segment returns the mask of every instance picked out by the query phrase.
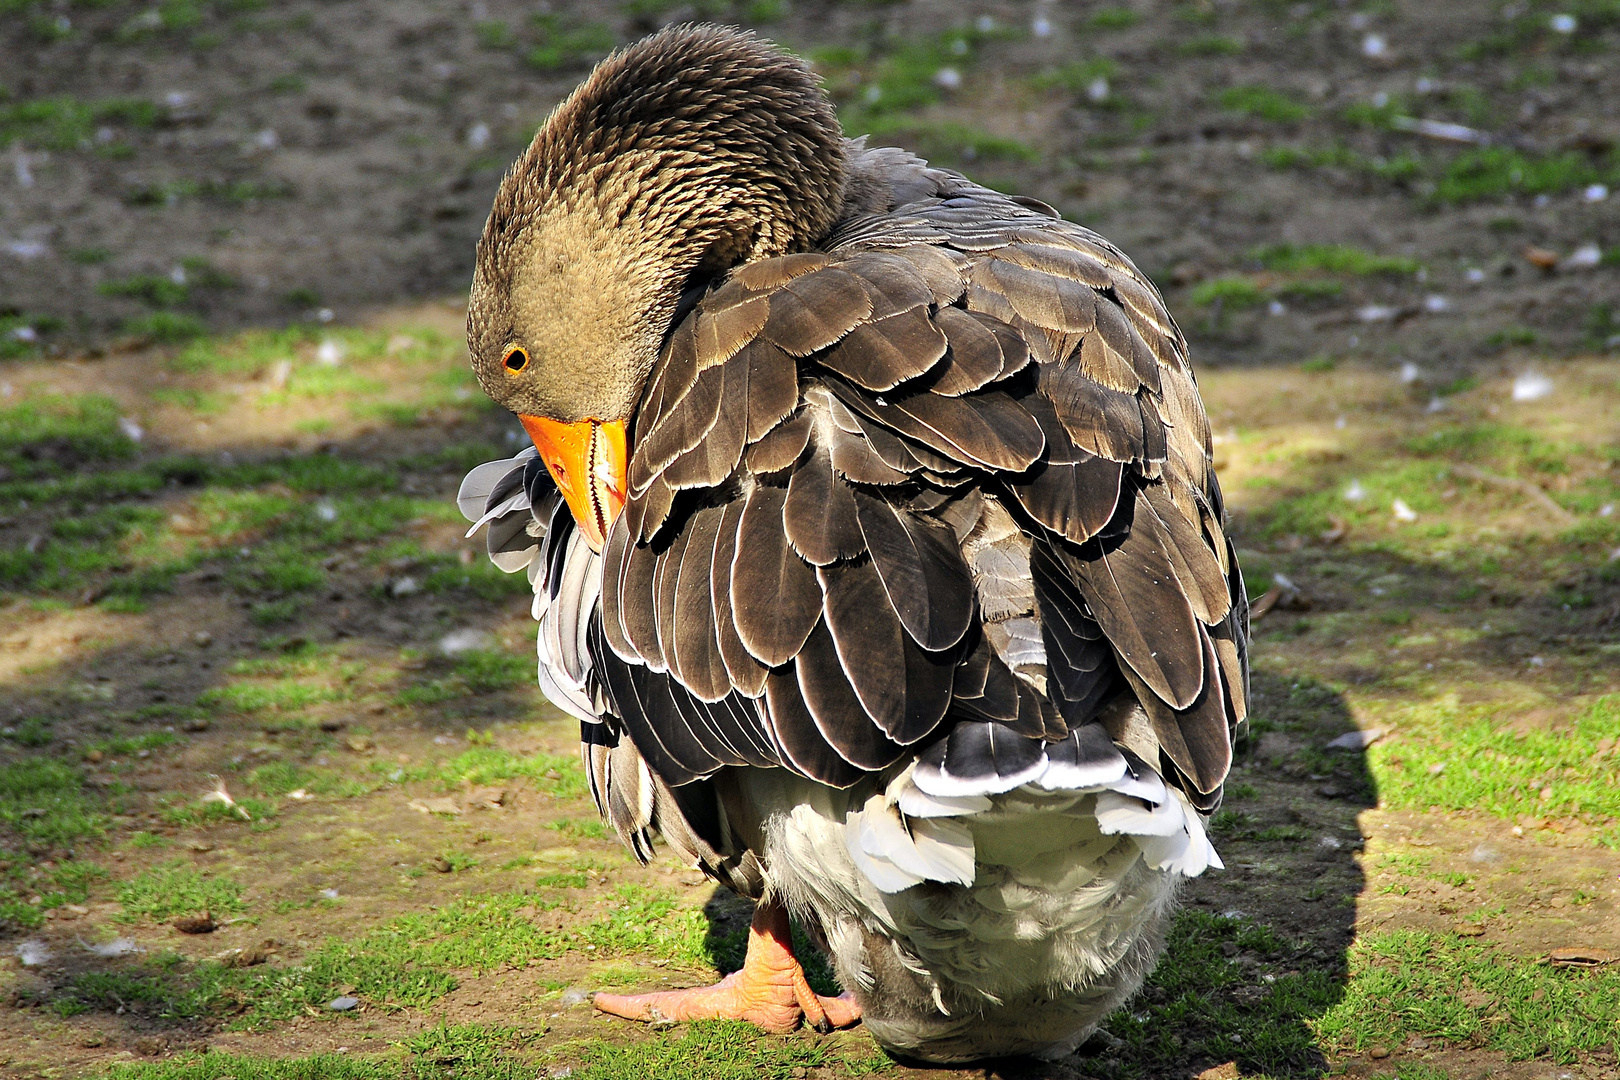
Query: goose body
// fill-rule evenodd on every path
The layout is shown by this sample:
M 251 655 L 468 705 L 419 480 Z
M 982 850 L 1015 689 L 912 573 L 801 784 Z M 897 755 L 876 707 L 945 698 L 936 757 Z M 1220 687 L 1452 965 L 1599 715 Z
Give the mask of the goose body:
M 745 970 L 711 992 L 596 999 L 599 1007 L 631 1017 L 741 1015 L 771 1027 L 863 1019 L 883 1046 L 934 1062 L 1071 1051 L 1140 984 L 1158 956 L 1179 880 L 1221 865 L 1205 834 L 1247 709 L 1247 606 L 1211 460 L 1211 438 L 1180 334 L 1151 283 L 1110 243 L 1034 201 L 1003 196 L 901 151 L 843 141 L 804 69 L 749 34 L 691 26 L 662 33 L 609 59 L 552 118 L 504 184 L 482 244 L 469 315 L 469 346 L 485 389 L 522 416 L 538 447 L 472 471 L 459 500 L 503 570 L 526 570 L 534 586 L 541 687 L 581 723 L 584 759 L 599 809 L 643 860 L 656 833 L 717 880 L 761 902 Z M 781 945 L 788 908 L 826 945 L 847 998 L 816 998 Z M 770 130 L 770 109 L 823 110 L 819 128 Z M 616 308 L 568 291 L 611 280 Z M 711 120 L 729 136 L 704 142 Z M 573 146 L 574 164 L 547 159 Z

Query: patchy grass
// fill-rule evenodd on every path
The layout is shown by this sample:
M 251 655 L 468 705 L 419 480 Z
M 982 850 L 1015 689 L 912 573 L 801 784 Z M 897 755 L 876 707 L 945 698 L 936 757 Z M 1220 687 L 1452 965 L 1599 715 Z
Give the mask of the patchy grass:
M 1455 937 L 1412 930 L 1397 930 L 1368 935 L 1350 950 L 1350 980 L 1343 997 L 1313 1026 L 1327 1044 L 1345 1050 L 1362 1051 L 1376 1044 L 1393 1048 L 1414 1034 L 1455 1046 L 1483 1047 L 1502 1052 L 1511 1060 L 1542 1058 L 1564 1065 L 1609 1043 L 1620 1020 L 1620 973 L 1612 970 L 1566 970 L 1512 957 L 1490 946 L 1467 943 Z
M 156 1063 L 116 1064 L 107 1073 L 108 1080 L 289 1080 L 404 1080 L 403 1068 L 397 1062 L 347 1054 L 323 1054 L 293 1059 L 248 1056 L 214 1052 L 199 1056 L 186 1055 Z M 468 1075 L 467 1080 L 484 1080 L 484 1075 Z
M 1218 1061 L 1236 1060 L 1243 1072 L 1280 1076 L 1313 1074 L 1325 1064 L 1310 1025 L 1340 1000 L 1344 987 L 1333 971 L 1322 966 L 1297 964 L 1297 947 L 1250 919 L 1222 917 L 1199 911 L 1184 911 L 1175 921 L 1165 954 L 1136 1001 L 1107 1019 L 1106 1030 L 1125 1044 L 1110 1054 L 1087 1062 L 1087 1071 L 1112 1080 L 1165 1076 L 1188 1055 Z
M 1181 43 L 1177 47 L 1177 52 L 1183 56 L 1194 57 L 1208 57 L 1233 56 L 1241 54 L 1245 48 L 1244 43 L 1236 38 L 1223 35 L 1211 34 L 1198 36 Z
M 1620 728 L 1620 698 L 1605 697 L 1596 701 L 1566 724 L 1553 729 L 1518 731 L 1494 719 L 1494 708 L 1463 706 L 1452 696 L 1399 712 L 1400 738 L 1372 746 L 1367 757 L 1378 781 L 1380 796 L 1392 807 L 1489 814 L 1501 818 L 1577 818 L 1600 829 L 1599 836 L 1610 846 L 1620 847 L 1620 789 L 1613 783 L 1620 760 L 1615 734 Z
M 151 128 L 162 118 L 163 110 L 153 102 L 138 98 L 111 98 L 89 101 L 62 96 L 7 103 L 0 98 L 0 149 L 22 140 L 34 147 L 65 151 L 94 147 L 97 129 L 102 126 L 115 125 L 131 128 Z
M 1270 167 L 1278 169 L 1336 169 L 1355 174 L 1370 176 L 1396 184 L 1409 185 L 1420 179 L 1424 173 L 1424 163 L 1408 152 L 1387 156 L 1368 155 L 1340 144 L 1322 147 L 1310 147 L 1286 145 L 1269 147 L 1261 152 L 1260 159 Z
M 1401 276 L 1415 274 L 1421 269 L 1421 264 L 1411 257 L 1378 255 L 1353 246 L 1332 244 L 1276 244 L 1253 249 L 1249 255 L 1267 269 L 1287 273 L 1304 273 L 1313 272 L 1347 274 L 1358 276 L 1388 275 Z
M 1502 147 L 1483 147 L 1463 153 L 1445 165 L 1436 178 L 1433 199 L 1445 203 L 1461 203 L 1500 198 L 1511 195 L 1555 194 L 1594 184 L 1620 182 L 1620 162 L 1611 153 L 1600 161 L 1576 151 L 1536 155 Z
M 583 69 L 606 55 L 618 41 L 611 28 L 602 23 L 577 21 L 557 14 L 537 14 L 530 19 L 534 43 L 523 56 L 530 65 L 543 72 Z
M 570 1075 L 581 1080 L 736 1080 L 784 1080 L 816 1070 L 814 1075 L 832 1078 L 853 1078 L 884 1074 L 894 1068 L 887 1057 L 860 1046 L 848 1046 L 840 1040 L 760 1039 L 756 1028 L 741 1022 L 705 1022 L 684 1026 L 680 1031 L 627 1046 L 593 1039 L 543 1052 L 536 1034 L 500 1025 L 471 1024 L 434 1026 L 403 1041 L 386 1055 L 326 1054 L 286 1059 L 214 1052 L 199 1056 L 185 1055 L 158 1063 L 118 1064 L 107 1073 L 108 1080 L 446 1080 L 529 1080 L 536 1075 Z M 571 1061 L 572 1065 L 547 1067 L 547 1061 Z
M 708 923 L 700 909 L 679 905 L 669 896 L 626 885 L 617 890 L 618 902 L 606 913 L 559 930 L 540 929 L 531 919 L 536 910 L 556 905 L 526 893 L 483 895 L 457 900 L 436 909 L 403 915 L 358 938 L 328 940 L 298 966 L 248 975 L 237 985 L 249 1008 L 241 1023 L 253 1027 L 295 1016 L 334 997 L 345 986 L 367 1001 L 417 1007 L 425 1006 L 457 988 L 457 973 L 483 972 L 536 959 L 559 957 L 572 950 L 587 952 L 595 959 L 621 955 L 645 956 L 695 966 L 711 966 L 715 958 L 706 938 Z
M 894 1067 L 887 1056 L 869 1050 L 842 1047 L 837 1040 L 813 1041 L 802 1039 L 762 1040 L 751 1025 L 729 1021 L 693 1023 L 672 1036 L 626 1045 L 591 1039 L 579 1051 L 584 1066 L 571 1073 L 580 1080 L 642 1080 L 647 1077 L 671 1080 L 753 1080 L 760 1077 L 804 1076 L 813 1068 L 818 1076 L 861 1077 L 891 1073 Z
M 123 922 L 160 921 L 176 916 L 209 912 L 218 917 L 237 914 L 244 910 L 241 885 L 230 877 L 204 875 L 182 862 L 170 862 L 146 871 L 123 883 L 117 888 L 117 899 L 124 909 L 118 919 Z
M 26 843 L 47 846 L 68 846 L 79 840 L 101 836 L 105 829 L 105 818 L 98 805 L 83 789 L 81 773 L 76 769 L 53 758 L 27 756 L 0 766 L 0 823 Z
M 1266 86 L 1230 86 L 1219 95 L 1219 104 L 1226 110 L 1276 123 L 1294 123 L 1311 118 L 1312 109 L 1288 95 Z
M 1265 301 L 1265 291 L 1250 277 L 1238 275 L 1228 275 L 1207 280 L 1194 287 L 1190 298 L 1196 306 L 1207 307 L 1219 304 L 1228 309 L 1239 309 L 1257 306 Z
M 563 798 L 582 797 L 588 793 L 588 786 L 578 756 L 539 754 L 519 755 L 496 745 L 472 748 L 446 761 L 400 769 L 400 781 L 432 781 L 445 791 L 462 785 L 479 786 L 521 778 L 531 782 L 541 791 Z M 388 767 L 379 763 L 378 769 Z

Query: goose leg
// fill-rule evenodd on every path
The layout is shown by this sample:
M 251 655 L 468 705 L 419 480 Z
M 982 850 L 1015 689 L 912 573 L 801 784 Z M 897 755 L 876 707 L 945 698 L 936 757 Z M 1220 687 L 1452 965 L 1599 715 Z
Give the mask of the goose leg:
M 721 1019 L 744 1019 L 775 1035 L 794 1031 L 802 1020 L 821 1030 L 851 1026 L 860 1019 L 860 1007 L 849 994 L 831 998 L 814 993 L 793 953 L 788 914 L 784 905 L 766 900 L 756 906 L 743 967 L 713 986 L 638 995 L 594 994 L 593 1003 L 598 1010 L 638 1021 Z

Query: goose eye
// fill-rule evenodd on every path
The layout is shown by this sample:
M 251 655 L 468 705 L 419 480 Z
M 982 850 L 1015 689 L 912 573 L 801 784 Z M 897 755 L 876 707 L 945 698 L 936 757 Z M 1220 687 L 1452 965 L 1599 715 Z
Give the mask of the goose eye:
M 504 359 L 504 365 L 510 372 L 517 373 L 523 371 L 529 363 L 529 356 L 523 348 L 514 348 L 507 353 Z

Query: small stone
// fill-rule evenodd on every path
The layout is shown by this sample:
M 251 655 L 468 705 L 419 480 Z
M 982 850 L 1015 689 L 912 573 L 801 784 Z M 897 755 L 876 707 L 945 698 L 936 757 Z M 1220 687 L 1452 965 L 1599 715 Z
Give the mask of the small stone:
M 192 638 L 194 645 L 199 648 L 207 648 L 211 646 L 214 640 L 213 635 L 209 632 L 204 630 L 195 632 Z
M 1371 729 L 1359 729 L 1340 735 L 1326 744 L 1326 749 L 1339 750 L 1361 750 L 1371 745 L 1387 733 L 1384 729 L 1375 728 Z
M 1458 923 L 1454 929 L 1455 934 L 1459 937 L 1472 938 L 1482 937 L 1485 933 L 1485 926 L 1480 923 Z
M 358 753 L 363 753 L 374 749 L 375 744 L 369 737 L 363 736 L 355 736 L 346 740 L 347 747 L 352 751 Z
M 1551 271 L 1557 268 L 1560 261 L 1559 253 L 1533 246 L 1527 246 L 1521 253 L 1524 259 L 1543 271 Z
M 1240 1075 L 1239 1067 L 1234 1060 L 1220 1065 L 1210 1067 L 1197 1074 L 1196 1080 L 1236 1080 Z
M 211 725 L 209 720 L 202 718 L 194 718 L 186 721 L 183 725 L 183 730 L 190 733 L 196 733 L 209 730 Z
M 217 929 L 217 924 L 209 912 L 204 911 L 201 915 L 185 916 L 175 919 L 172 925 L 182 933 L 193 935 L 208 934 Z
M 339 1012 L 350 1011 L 358 1007 L 360 1003 L 358 999 L 351 996 L 346 995 L 335 998 L 326 1005 L 329 1010 Z
M 85 756 L 86 761 L 93 764 L 101 762 L 104 757 L 103 753 L 98 749 L 91 749 Z
M 445 634 L 439 641 L 439 649 L 445 656 L 454 657 L 467 652 L 493 649 L 496 643 L 492 635 L 486 631 L 475 628 L 465 628 Z
M 453 871 L 454 867 L 451 861 L 446 857 L 441 855 L 435 857 L 429 861 L 430 867 L 437 872 L 442 873 L 449 873 Z
M 148 1035 L 136 1039 L 134 1045 L 136 1051 L 143 1056 L 157 1056 L 163 1054 L 168 1048 L 168 1039 L 162 1036 Z
M 1368 1056 L 1374 1060 L 1381 1060 L 1389 1057 L 1391 1052 L 1388 1048 L 1381 1046 L 1374 1046 L 1368 1052 Z

